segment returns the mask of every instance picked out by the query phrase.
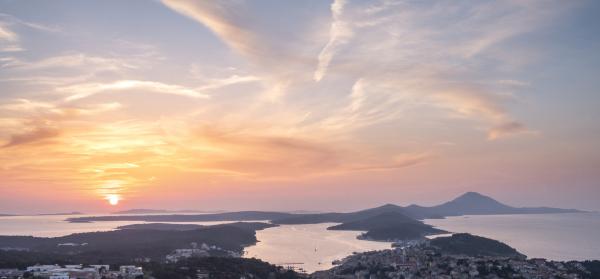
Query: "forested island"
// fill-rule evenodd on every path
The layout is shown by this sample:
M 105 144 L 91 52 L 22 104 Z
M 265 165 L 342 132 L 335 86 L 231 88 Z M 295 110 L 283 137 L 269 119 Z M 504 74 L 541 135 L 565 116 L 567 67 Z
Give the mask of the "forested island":
M 130 263 L 136 260 L 157 260 L 162 261 L 166 255 L 177 249 L 190 247 L 191 243 L 203 244 L 216 248 L 207 250 L 209 255 L 220 256 L 241 254 L 244 248 L 257 242 L 255 234 L 257 230 L 268 228 L 275 225 L 263 223 L 239 223 L 208 226 L 194 226 L 174 224 L 150 224 L 126 226 L 114 231 L 82 233 L 50 238 L 26 236 L 0 236 L 0 267 L 22 267 L 38 263 L 69 262 L 84 262 L 92 264 L 115 264 Z

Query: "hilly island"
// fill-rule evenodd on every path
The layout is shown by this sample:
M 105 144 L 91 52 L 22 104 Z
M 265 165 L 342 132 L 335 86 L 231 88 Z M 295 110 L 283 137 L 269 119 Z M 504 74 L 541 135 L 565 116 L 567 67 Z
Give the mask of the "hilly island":
M 428 207 L 413 205 L 404 207 L 392 204 L 387 204 L 379 207 L 346 213 L 323 213 L 303 214 L 282 212 L 248 211 L 229 212 L 209 214 L 161 214 L 145 215 L 141 214 L 82 217 L 77 217 L 66 219 L 70 222 L 134 221 L 153 222 L 195 222 L 218 221 L 268 221 L 273 224 L 279 225 L 302 224 L 337 223 L 341 224 L 329 227 L 330 230 L 341 230 L 366 231 L 360 237 L 365 239 L 383 241 L 391 241 L 413 239 L 418 239 L 427 235 L 448 233 L 423 223 L 422 219 L 441 218 L 450 216 L 471 215 L 518 214 L 567 213 L 582 212 L 578 210 L 543 207 L 512 207 L 499 202 L 490 197 L 474 192 L 468 192 L 452 200 L 436 206 Z

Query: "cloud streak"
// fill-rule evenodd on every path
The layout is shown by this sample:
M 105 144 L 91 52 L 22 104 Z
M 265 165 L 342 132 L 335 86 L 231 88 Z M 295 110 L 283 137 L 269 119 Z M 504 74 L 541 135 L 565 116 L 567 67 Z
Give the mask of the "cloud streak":
M 94 69 L 94 71 L 116 71 L 124 69 L 135 69 L 137 66 L 122 59 L 88 55 L 81 53 L 76 53 L 72 54 L 67 54 L 55 56 L 36 61 L 15 61 L 9 65 L 23 71 L 46 70 L 60 68 L 74 68 L 89 67 Z
M 13 32 L 5 26 L 2 24 L 0 24 L 0 40 L 4 40 L 10 42 L 14 42 L 18 41 L 18 36 Z
M 265 41 L 249 28 L 252 23 L 250 19 L 246 18 L 247 14 L 241 13 L 239 9 L 243 9 L 243 3 L 239 1 L 203 1 L 171 0 L 163 0 L 164 4 L 174 10 L 179 12 L 204 24 L 225 42 L 230 47 L 248 57 L 259 59 L 268 57 L 272 54 L 266 46 Z
M 488 140 L 495 140 L 504 137 L 512 136 L 524 133 L 528 133 L 530 134 L 535 132 L 528 130 L 523 124 L 515 121 L 506 121 L 508 122 L 501 123 L 491 128 L 488 133 Z
M 80 84 L 59 88 L 58 91 L 71 94 L 64 100 L 68 102 L 90 97 L 97 94 L 109 92 L 130 91 L 140 91 L 156 93 L 178 95 L 193 98 L 209 98 L 209 95 L 201 93 L 197 90 L 178 85 L 168 84 L 152 81 L 130 80 L 122 80 L 109 83 L 88 83 Z
M 352 30 L 349 23 L 342 20 L 343 11 L 347 1 L 345 0 L 334 0 L 331 5 L 332 21 L 330 29 L 330 37 L 328 42 L 318 55 L 318 64 L 313 77 L 315 81 L 320 81 L 325 74 L 329 65 L 338 49 L 349 41 L 353 34 Z
M 6 144 L 1 147 L 6 148 L 13 147 L 21 145 L 35 143 L 39 143 L 49 139 L 54 138 L 59 136 L 60 132 L 57 128 L 46 125 L 36 125 L 32 130 L 12 135 Z
M 24 49 L 20 46 L 19 41 L 19 36 L 8 27 L 7 24 L 0 21 L 0 52 L 10 52 L 21 51 Z

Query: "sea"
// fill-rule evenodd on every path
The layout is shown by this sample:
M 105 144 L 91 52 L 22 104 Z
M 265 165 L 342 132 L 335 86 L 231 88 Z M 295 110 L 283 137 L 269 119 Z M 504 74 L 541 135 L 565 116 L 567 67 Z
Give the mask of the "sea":
M 448 217 L 444 219 L 437 219 L 425 220 L 426 223 L 451 232 L 465 232 L 494 239 L 505 243 L 531 258 L 542 258 L 559 261 L 600 259 L 600 213 L 564 213 L 560 214 L 532 214 L 510 215 L 481 215 Z
M 424 222 L 439 228 L 452 232 L 466 232 L 502 241 L 531 258 L 544 258 L 554 260 L 600 260 L 600 213 L 566 213 L 564 214 L 491 215 L 458 216 L 441 219 L 428 219 Z M 361 233 L 354 231 L 329 231 L 325 229 L 335 223 L 327 224 L 287 225 L 265 229 L 257 232 L 258 244 L 245 248 L 245 257 L 254 257 L 275 264 L 311 272 L 332 268 L 332 262 L 357 252 L 387 249 L 391 247 L 391 243 L 362 240 L 355 238 Z M 145 223 L 143 222 L 117 221 L 86 223 L 69 223 L 64 220 L 73 216 L 55 215 L 45 216 L 18 216 L 0 217 L 0 235 L 30 235 L 42 237 L 54 237 L 77 233 L 115 230 L 119 226 Z M 187 224 L 213 225 L 227 222 L 187 222 Z

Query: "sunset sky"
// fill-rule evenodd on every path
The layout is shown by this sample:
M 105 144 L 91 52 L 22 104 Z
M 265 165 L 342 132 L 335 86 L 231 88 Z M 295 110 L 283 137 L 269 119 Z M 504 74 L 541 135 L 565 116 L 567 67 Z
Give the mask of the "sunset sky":
M 161 208 L 170 209 L 351 210 L 388 203 L 429 205 L 447 200 L 466 191 L 477 191 L 516 206 L 546 205 L 600 211 L 600 1 L 353 1 L 347 0 L 195 1 L 188 0 L 141 1 L 50 1 L 0 0 L 0 213 L 25 213 L 69 211 L 106 212 L 131 208 Z

